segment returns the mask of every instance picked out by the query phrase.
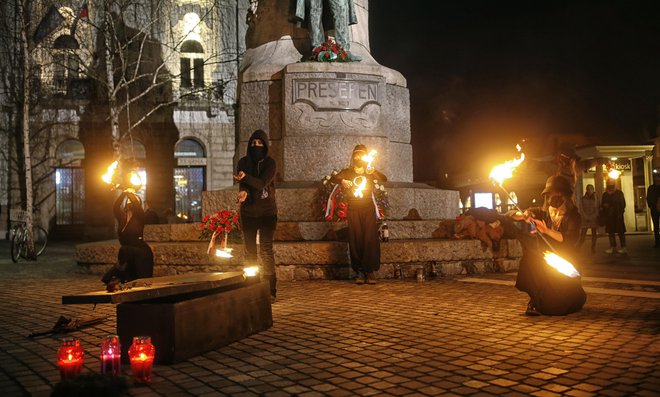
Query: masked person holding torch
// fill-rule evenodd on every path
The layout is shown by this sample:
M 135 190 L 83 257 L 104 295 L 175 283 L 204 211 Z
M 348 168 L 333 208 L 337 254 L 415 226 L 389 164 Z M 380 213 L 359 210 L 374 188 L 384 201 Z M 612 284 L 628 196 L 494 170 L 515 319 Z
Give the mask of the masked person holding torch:
M 518 213 L 511 215 L 515 220 L 524 221 L 530 224 L 531 233 L 520 233 L 518 238 L 523 248 L 523 255 L 520 262 L 516 283 L 516 288 L 528 294 L 530 298 L 526 312 L 527 315 L 563 315 L 579 311 L 587 299 L 581 284 L 579 274 L 575 269 L 565 274 L 549 264 L 544 257 L 544 252 L 552 252 L 569 261 L 575 258 L 580 237 L 581 225 L 581 217 L 572 199 L 573 189 L 567 179 L 561 176 L 553 176 L 547 179 L 543 192 L 544 204 L 542 208 L 530 208 L 523 214 Z
M 117 263 L 103 276 L 102 281 L 107 285 L 107 289 L 112 292 L 118 282 L 126 282 L 141 278 L 149 278 L 153 276 L 153 254 L 151 248 L 143 239 L 143 233 L 145 222 L 145 215 L 140 198 L 130 189 L 125 189 L 114 202 L 113 211 L 118 224 L 117 234 L 120 244 Z
M 387 181 L 387 177 L 372 167 L 367 159 L 368 155 L 367 148 L 362 144 L 355 146 L 352 154 L 350 166 L 342 170 L 331 178 L 331 182 L 342 185 L 345 191 L 344 195 L 348 198 L 347 220 L 348 226 L 349 249 L 352 269 L 357 273 L 356 284 L 367 284 L 376 284 L 374 272 L 380 269 L 380 242 L 377 222 L 378 210 L 373 194 L 375 180 L 381 183 Z
M 237 168 L 238 174 L 233 178 L 240 183 L 237 200 L 240 205 L 241 230 L 242 230 L 245 249 L 245 258 L 248 264 L 254 264 L 257 260 L 257 250 L 256 237 L 258 231 L 260 239 L 260 255 L 263 267 L 263 274 L 270 284 L 271 301 L 274 302 L 276 298 L 276 282 L 275 263 L 273 247 L 273 239 L 277 223 L 277 210 L 274 181 L 276 173 L 276 161 L 268 155 L 269 148 L 268 135 L 262 130 L 256 130 L 251 136 L 248 142 L 247 155 L 239 160 Z

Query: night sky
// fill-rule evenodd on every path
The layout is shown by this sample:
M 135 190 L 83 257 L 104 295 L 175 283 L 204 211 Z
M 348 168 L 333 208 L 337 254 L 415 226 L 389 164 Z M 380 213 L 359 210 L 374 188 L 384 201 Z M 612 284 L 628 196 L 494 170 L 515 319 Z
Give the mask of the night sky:
M 622 144 L 649 144 L 655 135 L 660 101 L 660 1 L 512 1 L 442 0 L 432 1 L 370 0 L 370 36 L 373 55 L 379 63 L 399 71 L 407 78 L 411 97 L 411 123 L 414 160 L 414 176 L 416 181 L 436 180 L 437 176 L 469 169 L 481 170 L 497 161 L 512 157 L 514 143 L 526 138 L 533 154 L 541 154 L 540 148 L 548 149 L 547 138 L 550 134 L 568 135 L 573 143 Z

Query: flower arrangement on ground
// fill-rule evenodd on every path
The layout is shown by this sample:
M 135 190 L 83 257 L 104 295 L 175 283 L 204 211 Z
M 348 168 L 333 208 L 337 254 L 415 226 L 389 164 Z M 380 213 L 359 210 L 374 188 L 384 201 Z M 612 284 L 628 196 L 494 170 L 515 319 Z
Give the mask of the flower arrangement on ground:
M 321 181 L 321 186 L 319 189 L 319 199 L 321 206 L 323 216 L 326 221 L 331 221 L 342 222 L 346 221 L 348 206 L 348 195 L 352 193 L 343 188 L 341 184 L 336 184 L 331 181 L 332 177 L 339 172 L 334 169 L 330 174 L 324 177 Z M 373 198 L 378 209 L 378 217 L 381 219 L 385 217 L 390 206 L 387 191 L 384 185 L 377 180 L 373 180 L 374 183 Z
M 229 233 L 234 230 L 240 230 L 239 215 L 236 211 L 225 210 L 221 210 L 211 215 L 207 215 L 204 217 L 199 225 L 200 234 L 198 239 L 210 240 L 208 251 L 209 254 L 213 253 L 216 242 L 219 238 L 221 243 L 221 249 L 225 249 Z

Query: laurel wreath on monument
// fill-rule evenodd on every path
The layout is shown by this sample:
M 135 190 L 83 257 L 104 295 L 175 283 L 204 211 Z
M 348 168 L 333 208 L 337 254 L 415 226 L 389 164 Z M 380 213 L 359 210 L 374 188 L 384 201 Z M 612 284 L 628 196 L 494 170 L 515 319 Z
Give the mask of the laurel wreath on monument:
M 319 188 L 319 199 L 323 216 L 326 221 L 331 221 L 342 222 L 346 221 L 348 206 L 348 195 L 352 193 L 343 188 L 341 184 L 336 184 L 331 181 L 332 176 L 336 175 L 338 171 L 333 169 L 332 173 L 324 177 L 321 181 L 321 185 Z M 378 208 L 378 218 L 385 218 L 390 207 L 387 190 L 383 184 L 376 180 L 374 180 L 373 198 Z
M 309 59 L 310 61 L 325 62 L 350 62 L 351 60 L 349 55 L 347 51 L 339 44 L 335 42 L 333 38 L 328 38 L 325 42 L 313 49 L 312 53 Z

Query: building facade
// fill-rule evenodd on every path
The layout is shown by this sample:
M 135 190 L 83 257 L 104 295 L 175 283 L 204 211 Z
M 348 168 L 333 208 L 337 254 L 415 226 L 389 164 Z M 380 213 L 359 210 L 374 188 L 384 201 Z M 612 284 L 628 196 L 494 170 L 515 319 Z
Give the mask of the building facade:
M 33 26 L 50 23 L 57 26 L 37 41 L 38 32 L 29 31 L 33 45 L 31 56 L 36 98 L 31 112 L 32 150 L 35 201 L 39 222 L 56 237 L 76 236 L 91 239 L 109 238 L 113 235 L 114 223 L 110 209 L 115 195 L 99 178 L 120 151 L 122 160 L 132 165 L 142 177 L 143 186 L 139 192 L 164 222 L 191 222 L 201 219 L 201 192 L 231 186 L 236 140 L 235 124 L 238 64 L 244 50 L 245 20 L 248 0 L 127 0 L 125 8 L 101 9 L 106 4 L 100 1 L 62 0 L 55 3 L 58 16 L 50 20 L 51 8 L 42 4 L 35 6 Z M 18 132 L 16 101 L 10 98 L 7 82 L 21 73 L 12 73 L 11 57 L 2 56 L 0 61 L 5 63 L 1 94 L 3 133 L 0 140 L 8 155 L 1 159 L 6 166 L 0 167 L 0 233 L 3 237 L 10 224 L 8 208 L 20 208 L 22 200 L 20 178 L 20 155 L 12 145 Z M 111 126 L 108 73 L 109 65 L 113 66 L 119 134 Z M 10 24 L 3 29 L 4 52 L 16 52 L 18 29 Z M 4 12 L 10 21 L 14 11 L 5 3 Z M 114 48 L 116 52 L 105 58 L 105 48 Z

